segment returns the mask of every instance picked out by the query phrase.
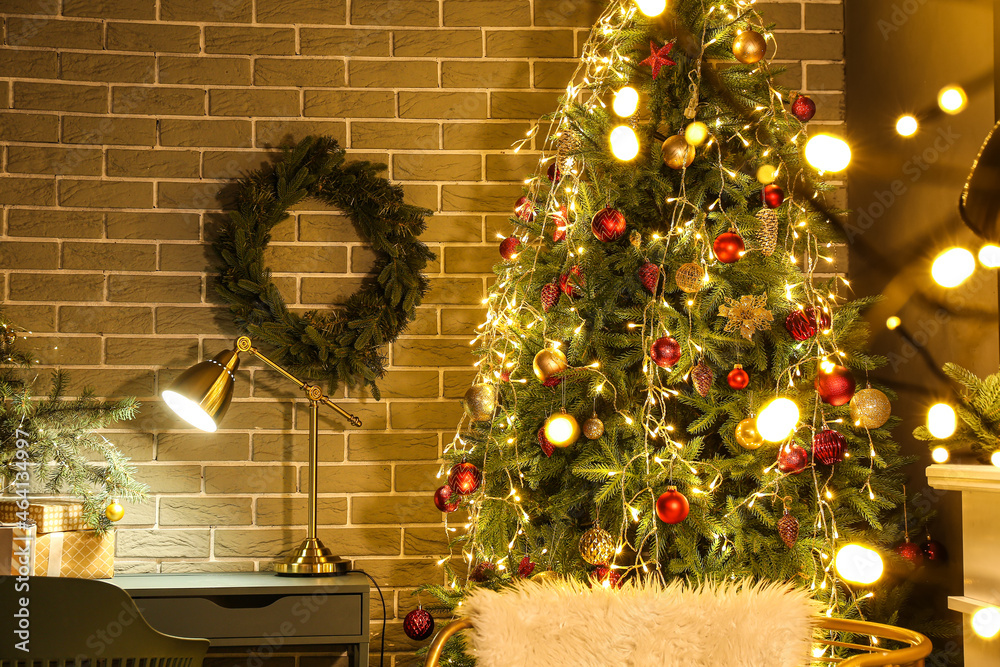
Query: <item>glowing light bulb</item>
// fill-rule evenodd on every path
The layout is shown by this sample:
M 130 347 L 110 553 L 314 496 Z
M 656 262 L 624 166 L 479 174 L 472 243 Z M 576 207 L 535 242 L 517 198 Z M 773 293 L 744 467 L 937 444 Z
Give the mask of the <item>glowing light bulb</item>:
M 978 255 L 979 262 L 986 268 L 996 268 L 1000 267 L 1000 246 L 988 244 L 982 247 L 979 252 Z
M 911 115 L 907 114 L 899 117 L 896 122 L 895 129 L 900 136 L 907 137 L 913 136 L 917 132 L 919 125 L 917 119 Z
M 777 398 L 767 405 L 761 412 L 757 418 L 757 431 L 764 439 L 773 442 L 782 442 L 790 436 L 798 423 L 800 416 L 798 406 L 791 400 L 787 398 Z
M 955 85 L 949 85 L 940 90 L 938 96 L 938 103 L 940 108 L 947 113 L 953 115 L 960 113 L 964 109 L 967 104 L 968 100 L 966 93 L 962 87 Z
M 932 450 L 932 460 L 936 463 L 941 464 L 945 463 L 949 460 L 950 454 L 947 448 L 943 447 L 937 447 Z
M 567 447 L 578 440 L 580 433 L 580 428 L 576 419 L 569 414 L 560 412 L 549 417 L 544 424 L 544 434 L 546 439 L 555 447 Z
M 901 324 L 901 319 L 897 316 L 890 316 L 886 321 L 886 327 L 890 330 L 894 330 L 898 328 Z
M 819 134 L 809 139 L 805 148 L 805 159 L 816 169 L 827 172 L 838 172 L 844 170 L 849 164 L 851 160 L 851 151 L 849 146 L 843 139 L 827 134 Z
M 936 257 L 932 265 L 931 273 L 934 280 L 943 287 L 953 288 L 958 286 L 971 276 L 975 269 L 975 259 L 971 252 L 963 248 L 953 247 L 943 252 Z
M 872 549 L 858 544 L 847 544 L 838 551 L 835 558 L 835 566 L 839 575 L 847 581 L 867 585 L 876 582 L 882 576 L 884 569 L 884 564 L 880 555 Z
M 942 439 L 949 438 L 955 433 L 957 426 L 957 418 L 955 410 L 949 405 L 945 403 L 937 403 L 929 409 L 927 417 L 927 425 L 928 429 L 935 438 Z
M 997 451 L 992 454 L 990 459 L 992 464 L 997 467 L 1000 467 L 1000 451 Z
M 991 639 L 1000 633 L 1000 610 L 996 607 L 991 606 L 979 609 L 974 613 L 971 619 L 971 625 L 974 632 L 980 637 L 987 639 Z
M 626 86 L 618 91 L 615 95 L 612 106 L 615 113 L 622 117 L 630 117 L 635 113 L 638 107 L 639 99 L 639 93 L 632 87 Z
M 696 121 L 689 124 L 685 129 L 684 137 L 687 143 L 692 146 L 699 146 L 707 139 L 709 132 L 708 126 L 701 122 Z
M 623 125 L 615 128 L 610 135 L 610 142 L 613 155 L 620 160 L 625 161 L 629 161 L 636 157 L 639 151 L 639 143 L 636 135 L 632 128 Z
M 666 9 L 666 0 L 636 0 L 636 3 L 642 13 L 649 17 L 654 17 L 659 15 Z

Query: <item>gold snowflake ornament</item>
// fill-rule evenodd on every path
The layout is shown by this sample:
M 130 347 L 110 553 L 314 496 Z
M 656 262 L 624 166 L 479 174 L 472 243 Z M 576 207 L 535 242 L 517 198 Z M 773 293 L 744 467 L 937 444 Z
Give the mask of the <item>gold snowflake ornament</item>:
M 756 331 L 768 329 L 773 319 L 772 313 L 766 309 L 766 295 L 762 294 L 757 296 L 749 295 L 742 296 L 739 300 L 727 297 L 726 304 L 719 307 L 719 315 L 729 319 L 724 331 L 729 332 L 738 330 L 745 339 L 750 340 Z

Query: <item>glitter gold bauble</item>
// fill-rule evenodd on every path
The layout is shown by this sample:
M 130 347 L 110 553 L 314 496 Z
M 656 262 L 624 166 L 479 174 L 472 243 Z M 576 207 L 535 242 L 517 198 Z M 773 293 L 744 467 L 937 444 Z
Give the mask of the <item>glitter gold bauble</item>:
M 488 384 L 474 384 L 466 391 L 463 401 L 466 414 L 475 422 L 490 421 L 497 406 L 497 390 L 495 386 Z
M 576 419 L 571 415 L 565 412 L 558 412 L 549 417 L 545 422 L 543 428 L 543 432 L 546 439 L 552 446 L 559 448 L 565 448 L 575 443 L 580 438 L 580 428 Z
M 558 349 L 544 348 L 536 354 L 533 360 L 533 370 L 536 377 L 539 381 L 543 383 L 551 377 L 564 371 L 568 368 L 567 360 L 564 354 Z
M 679 135 L 674 135 L 666 139 L 662 144 L 661 153 L 664 163 L 672 169 L 679 170 L 691 165 L 694 160 L 696 152 L 694 147 L 688 144 L 684 137 Z
M 732 50 L 738 61 L 745 64 L 754 64 L 762 60 L 765 55 L 767 46 L 765 38 L 761 34 L 751 30 L 745 30 L 738 35 L 734 40 Z
M 573 154 L 578 152 L 582 145 L 582 141 L 579 134 L 575 130 L 565 129 L 560 134 L 557 140 L 557 161 L 559 168 L 565 171 L 569 170 L 577 158 Z
M 698 292 L 704 285 L 705 271 L 699 264 L 693 263 L 687 263 L 680 266 L 675 275 L 675 280 L 679 288 L 685 292 L 690 293 Z
M 599 439 L 604 433 L 605 428 L 603 423 L 595 414 L 583 423 L 583 433 L 587 439 L 592 440 Z
M 750 450 L 756 450 L 762 445 L 764 441 L 757 429 L 756 421 L 756 417 L 749 417 L 739 422 L 735 430 L 735 437 L 738 443 L 744 448 Z
M 122 505 L 115 500 L 114 500 L 105 508 L 105 515 L 109 521 L 114 522 L 120 521 L 124 517 L 125 511 Z
M 614 540 L 611 534 L 598 526 L 585 532 L 580 538 L 579 547 L 582 558 L 588 563 L 594 565 L 608 564 L 613 558 L 615 550 Z
M 870 429 L 884 426 L 891 414 L 891 405 L 886 395 L 879 390 L 868 387 L 855 393 L 850 402 L 851 417 L 852 421 L 857 427 Z

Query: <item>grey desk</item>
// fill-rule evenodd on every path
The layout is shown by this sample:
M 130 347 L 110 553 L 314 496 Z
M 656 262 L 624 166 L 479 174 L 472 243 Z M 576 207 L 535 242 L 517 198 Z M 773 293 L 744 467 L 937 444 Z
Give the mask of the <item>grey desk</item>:
M 212 646 L 256 646 L 276 648 L 282 646 L 336 644 L 349 645 L 351 662 L 354 667 L 368 667 L 369 629 L 369 582 L 364 575 L 355 573 L 333 577 L 291 577 L 262 572 L 244 573 L 119 575 L 107 581 L 127 591 L 151 626 L 164 633 L 184 637 L 200 637 L 209 639 Z

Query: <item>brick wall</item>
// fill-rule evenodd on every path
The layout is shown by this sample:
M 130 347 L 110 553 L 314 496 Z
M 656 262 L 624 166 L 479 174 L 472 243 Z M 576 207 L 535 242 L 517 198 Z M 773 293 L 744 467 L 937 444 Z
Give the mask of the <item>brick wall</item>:
M 602 2 L 593 0 L 0 0 L 4 39 L 0 57 L 0 139 L 2 143 L 0 285 L 7 314 L 32 331 L 29 342 L 44 366 L 70 370 L 74 388 L 92 385 L 100 396 L 138 395 L 145 403 L 139 420 L 109 436 L 132 456 L 154 496 L 143 507 L 130 507 L 118 540 L 120 571 L 210 571 L 260 568 L 304 536 L 307 413 L 280 378 L 251 364 L 241 369 L 236 400 L 219 434 L 197 434 L 168 413 L 155 396 L 184 368 L 225 348 L 237 334 L 211 287 L 212 241 L 223 215 L 229 180 L 270 159 L 274 147 L 315 132 L 335 136 L 357 157 L 386 162 L 412 202 L 435 210 L 424 238 L 439 256 L 428 269 L 432 287 L 415 323 L 393 348 L 381 403 L 354 392 L 339 397 L 365 420 L 364 429 L 348 430 L 327 411 L 321 425 L 320 537 L 387 585 L 391 615 L 401 618 L 414 605 L 409 589 L 440 577 L 433 558 L 444 548 L 440 517 L 430 501 L 442 446 L 460 417 L 459 398 L 471 379 L 469 341 L 496 256 L 496 237 L 537 154 L 507 150 L 541 114 L 552 110 Z M 341 216 L 308 201 L 276 229 L 270 261 L 289 305 L 320 308 L 352 291 L 371 260 Z M 788 66 L 785 84 L 811 92 L 819 104 L 818 122 L 842 118 L 842 5 L 836 1 L 771 3 L 761 8 L 777 25 L 780 61 Z M 394 651 L 410 646 L 396 621 L 387 633 Z

